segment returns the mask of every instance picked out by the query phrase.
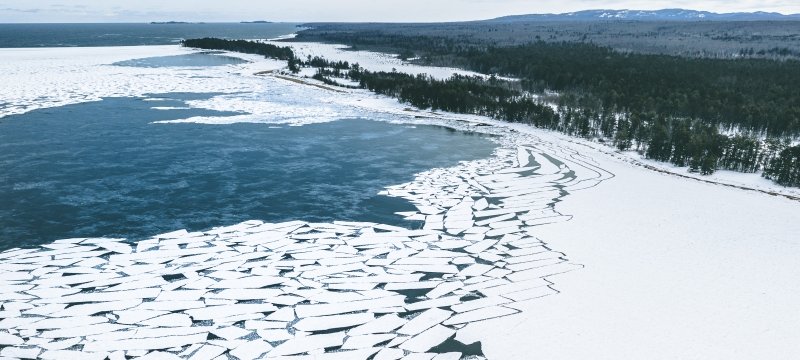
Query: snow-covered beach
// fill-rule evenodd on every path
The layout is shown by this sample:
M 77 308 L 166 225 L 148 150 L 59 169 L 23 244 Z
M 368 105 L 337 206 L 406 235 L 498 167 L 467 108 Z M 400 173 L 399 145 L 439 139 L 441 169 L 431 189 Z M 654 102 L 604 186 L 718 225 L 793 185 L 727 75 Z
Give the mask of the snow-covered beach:
M 419 174 L 413 182 L 387 188 L 387 194 L 413 200 L 419 211 L 403 215 L 425 221 L 425 229 L 415 231 L 376 224 L 245 223 L 198 233 L 174 232 L 132 246 L 119 241 L 72 239 L 39 248 L 1 253 L 3 317 L 0 325 L 1 356 L 50 358 L 125 356 L 214 358 L 224 352 L 241 359 L 311 354 L 291 358 L 392 358 L 430 351 L 453 336 L 465 346 L 479 340 L 488 359 L 528 358 L 795 358 L 798 354 L 800 272 L 794 264 L 800 253 L 800 205 L 797 201 L 687 179 L 649 170 L 601 145 L 520 125 L 512 125 L 479 117 L 423 112 L 359 89 L 325 90 L 262 73 L 283 68 L 283 63 L 235 54 L 252 62 L 209 69 L 119 68 L 110 63 L 141 57 L 187 54 L 194 50 L 166 47 L 1 50 L 9 70 L 2 73 L 4 106 L 2 115 L 114 96 L 137 96 L 178 91 L 223 93 L 208 100 L 192 102 L 193 107 L 242 112 L 239 116 L 177 120 L 210 124 L 241 122 L 300 125 L 369 113 L 391 114 L 391 121 L 409 124 L 434 124 L 497 135 L 501 146 L 492 158 Z M 377 53 L 349 52 L 332 45 L 290 43 L 299 53 L 355 62 L 372 69 L 448 76 L 459 70 L 418 67 Z M 295 106 L 267 101 L 271 88 L 305 101 Z M 462 354 L 440 354 L 436 358 L 460 358 Z M 325 348 L 340 348 L 351 352 L 323 352 Z
M 574 217 L 570 222 L 543 226 L 537 233 L 573 260 L 585 265 L 585 269 L 558 277 L 560 295 L 523 305 L 526 320 L 511 318 L 484 322 L 466 341 L 477 338 L 487 329 L 496 335 L 484 342 L 486 354 L 503 353 L 508 358 L 522 358 L 532 354 L 549 359 L 614 359 L 625 358 L 670 359 L 793 359 L 799 354 L 800 313 L 797 309 L 800 271 L 795 264 L 800 251 L 800 208 L 797 201 L 769 195 L 690 180 L 652 171 L 607 156 L 583 146 L 581 153 L 594 159 L 615 176 L 589 191 L 579 191 L 558 207 Z

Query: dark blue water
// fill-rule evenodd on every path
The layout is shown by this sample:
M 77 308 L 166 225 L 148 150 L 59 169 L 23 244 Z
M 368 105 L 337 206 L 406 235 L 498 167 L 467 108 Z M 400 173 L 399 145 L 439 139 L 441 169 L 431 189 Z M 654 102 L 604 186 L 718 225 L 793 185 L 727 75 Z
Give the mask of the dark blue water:
M 165 45 L 178 43 L 181 39 L 211 37 L 235 39 L 255 39 L 274 38 L 297 31 L 296 24 L 277 23 L 269 24 L 210 23 L 208 24 L 0 24 L 0 48 L 33 47 L 105 46 Z
M 221 66 L 233 64 L 240 64 L 248 62 L 240 58 L 215 54 L 208 52 L 180 55 L 162 56 L 128 60 L 115 63 L 112 65 L 150 68 L 165 67 L 182 67 L 187 66 L 198 67 Z
M 296 219 L 311 221 L 351 220 L 407 225 L 393 212 L 414 210 L 405 200 L 374 195 L 384 187 L 409 181 L 415 173 L 435 167 L 452 166 L 459 161 L 488 157 L 495 146 L 487 137 L 430 126 L 411 127 L 367 120 L 348 120 L 298 127 L 271 128 L 263 124 L 210 125 L 188 124 L 150 124 L 154 121 L 201 116 L 233 115 L 206 110 L 152 110 L 152 106 L 185 107 L 185 100 L 210 97 L 206 94 L 167 94 L 175 100 L 152 102 L 129 98 L 112 98 L 101 101 L 41 110 L 0 119 L 0 249 L 37 244 L 67 237 L 113 236 L 137 239 L 163 232 L 184 228 L 196 230 L 253 219 L 280 221 Z

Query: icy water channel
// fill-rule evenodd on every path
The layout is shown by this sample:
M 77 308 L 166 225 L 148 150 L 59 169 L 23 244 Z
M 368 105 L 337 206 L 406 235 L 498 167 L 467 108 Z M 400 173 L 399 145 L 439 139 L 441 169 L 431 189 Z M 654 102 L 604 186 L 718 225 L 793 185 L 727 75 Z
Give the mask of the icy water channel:
M 115 63 L 113 65 L 151 68 L 162 67 L 199 67 L 218 66 L 242 64 L 248 62 L 242 59 L 230 56 L 220 55 L 222 53 L 216 52 L 201 52 L 191 54 L 167 56 L 153 57 L 128 60 Z
M 145 101 L 141 98 L 111 98 L 101 101 L 41 110 L 0 119 L 0 249 L 41 244 L 60 238 L 105 236 L 138 239 L 162 232 L 185 228 L 191 231 L 253 219 L 269 221 L 302 220 L 316 222 L 338 220 L 370 221 L 407 226 L 419 225 L 406 222 L 393 212 L 414 210 L 406 200 L 375 195 L 384 187 L 409 181 L 415 173 L 437 167 L 454 166 L 460 161 L 489 157 L 496 145 L 487 137 L 431 126 L 412 127 L 362 119 L 354 119 L 297 127 L 277 127 L 261 124 L 208 125 L 190 124 L 152 124 L 153 121 L 181 119 L 196 116 L 223 116 L 232 114 L 186 108 L 185 100 L 207 98 L 212 94 L 164 94 L 165 101 Z

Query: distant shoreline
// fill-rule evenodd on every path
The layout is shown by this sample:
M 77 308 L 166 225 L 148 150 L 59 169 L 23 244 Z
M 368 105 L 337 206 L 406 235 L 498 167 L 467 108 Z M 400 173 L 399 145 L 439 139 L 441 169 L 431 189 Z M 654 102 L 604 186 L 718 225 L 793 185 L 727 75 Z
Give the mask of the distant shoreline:
M 167 21 L 165 22 L 150 22 L 151 25 L 179 25 L 198 24 L 205 24 L 205 22 L 191 22 L 171 21 Z

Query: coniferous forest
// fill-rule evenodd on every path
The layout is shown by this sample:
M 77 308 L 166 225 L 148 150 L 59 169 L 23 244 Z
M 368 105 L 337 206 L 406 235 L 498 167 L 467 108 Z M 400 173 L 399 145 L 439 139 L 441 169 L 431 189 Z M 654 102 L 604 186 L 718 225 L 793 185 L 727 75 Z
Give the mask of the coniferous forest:
M 252 41 L 242 40 L 231 40 L 215 38 L 203 38 L 201 39 L 186 39 L 181 42 L 182 46 L 205 49 L 221 50 L 260 55 L 270 58 L 281 60 L 289 60 L 294 58 L 294 53 L 289 47 L 281 47 L 270 44 Z
M 519 81 L 479 77 L 456 76 L 443 80 L 394 72 L 371 72 L 352 64 L 317 58 L 297 59 L 290 48 L 255 42 L 212 39 L 185 40 L 184 46 L 259 54 L 288 61 L 290 70 L 296 73 L 301 66 L 318 68 L 316 79 L 335 85 L 335 78 L 347 78 L 374 92 L 390 96 L 420 108 L 486 116 L 510 122 L 517 122 L 609 143 L 621 150 L 636 150 L 651 159 L 689 167 L 690 171 L 706 174 L 722 169 L 744 172 L 762 172 L 763 176 L 785 186 L 800 186 L 800 146 L 791 146 L 791 140 L 800 134 L 800 62 L 757 59 L 711 59 L 624 53 L 591 44 L 534 42 L 529 44 L 504 47 L 494 47 L 441 37 L 407 36 L 350 32 L 331 35 L 328 40 L 363 47 L 393 48 L 408 57 L 419 56 L 426 64 L 456 64 L 473 71 L 515 78 Z M 544 104 L 543 95 L 558 104 L 556 109 Z

